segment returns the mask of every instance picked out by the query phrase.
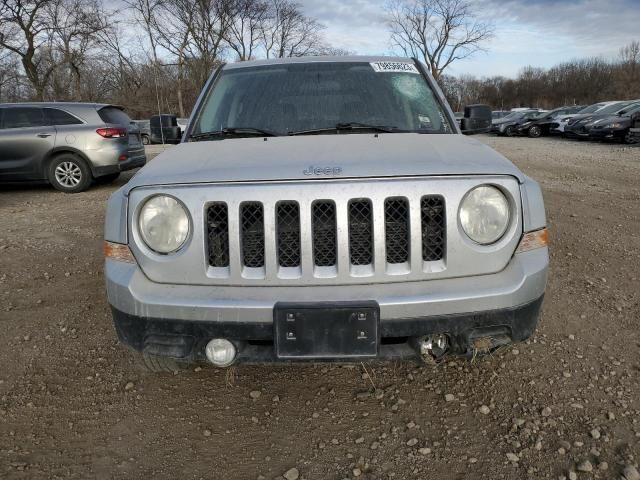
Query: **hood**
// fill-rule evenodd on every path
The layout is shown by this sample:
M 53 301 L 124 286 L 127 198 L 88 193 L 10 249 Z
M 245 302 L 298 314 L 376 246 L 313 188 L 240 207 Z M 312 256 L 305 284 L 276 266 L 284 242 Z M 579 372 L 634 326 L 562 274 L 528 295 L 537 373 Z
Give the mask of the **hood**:
M 631 120 L 631 116 L 611 115 L 606 116 L 597 118 L 592 121 L 588 126 L 594 126 L 598 127 L 612 123 L 630 124 Z
M 232 139 L 183 143 L 169 149 L 151 161 L 132 178 L 125 187 L 127 192 L 137 186 L 223 182 L 302 180 L 320 180 L 330 178 L 351 178 L 460 175 L 510 175 L 523 180 L 524 176 L 511 162 L 483 143 L 460 134 L 346 134 Z M 309 174 L 309 167 L 339 169 L 339 175 L 332 176 Z

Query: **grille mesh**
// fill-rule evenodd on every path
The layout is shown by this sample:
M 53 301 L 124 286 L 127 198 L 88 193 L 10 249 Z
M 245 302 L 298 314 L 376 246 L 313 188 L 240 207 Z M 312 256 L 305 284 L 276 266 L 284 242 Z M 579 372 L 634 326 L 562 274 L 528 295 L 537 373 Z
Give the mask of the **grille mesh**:
M 391 264 L 398 264 L 408 262 L 410 249 L 409 226 L 409 208 L 407 199 L 403 198 L 390 198 L 385 201 L 385 224 L 386 256 L 387 262 Z
M 331 266 L 335 266 L 337 262 L 337 237 L 336 214 L 335 204 L 330 201 L 316 201 L 312 207 L 312 233 L 314 264 L 321 267 Z
M 279 265 L 283 267 L 296 267 L 300 265 L 301 261 L 300 257 L 301 253 L 300 226 L 300 222 L 299 205 L 295 202 L 280 202 L 277 208 L 277 239 L 278 257 Z
M 229 267 L 229 241 L 228 218 L 228 206 L 224 203 L 214 203 L 208 208 L 207 215 L 208 239 L 208 248 L 209 264 L 214 267 Z
M 352 265 L 368 265 L 372 263 L 373 259 L 373 235 L 372 206 L 369 200 L 361 199 L 357 200 L 352 200 L 349 204 L 349 238 L 350 260 Z
M 246 267 L 255 268 L 259 268 L 264 267 L 265 259 L 264 218 L 263 207 L 261 203 L 253 202 L 243 203 L 241 207 L 241 239 L 243 263 Z
M 426 196 L 421 198 L 422 249 L 423 261 L 435 261 L 440 260 L 444 257 L 446 241 L 446 220 L 445 213 L 444 198 L 440 196 Z

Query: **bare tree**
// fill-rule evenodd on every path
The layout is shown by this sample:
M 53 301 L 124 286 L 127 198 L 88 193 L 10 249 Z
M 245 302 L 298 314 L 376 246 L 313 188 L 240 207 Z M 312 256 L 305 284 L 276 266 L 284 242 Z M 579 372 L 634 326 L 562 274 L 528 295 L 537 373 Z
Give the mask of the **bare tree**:
M 456 61 L 466 58 L 483 49 L 483 42 L 494 36 L 492 26 L 475 18 L 468 0 L 391 0 L 386 7 L 392 45 L 403 51 L 405 55 L 422 59 L 427 65 L 437 80 L 447 68 Z
M 276 57 L 295 57 L 309 55 L 315 55 L 325 46 L 320 32 L 325 28 L 315 20 L 304 15 L 300 9 L 300 5 L 289 0 L 272 0 L 270 20 L 262 35 L 262 45 L 267 58 Z
M 234 9 L 233 21 L 230 23 L 226 39 L 230 47 L 235 53 L 240 61 L 253 59 L 260 42 L 263 37 L 266 26 L 271 19 L 271 11 L 270 6 L 266 1 L 260 0 L 239 0 Z
M 43 48 L 50 40 L 51 24 L 48 15 L 48 8 L 54 5 L 57 0 L 0 0 L 0 46 L 14 53 L 19 57 L 26 76 L 34 89 L 36 98 L 42 100 L 45 96 L 45 91 L 53 71 L 56 67 L 56 63 L 47 63 L 44 56 L 40 54 Z

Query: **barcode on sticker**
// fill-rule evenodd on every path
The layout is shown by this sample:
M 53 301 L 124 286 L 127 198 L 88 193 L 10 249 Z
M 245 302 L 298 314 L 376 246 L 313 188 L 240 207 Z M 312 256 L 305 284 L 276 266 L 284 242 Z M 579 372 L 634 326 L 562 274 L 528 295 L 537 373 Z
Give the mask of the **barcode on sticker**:
M 394 73 L 412 73 L 419 74 L 418 70 L 413 63 L 403 62 L 386 62 L 371 62 L 370 64 L 375 72 Z

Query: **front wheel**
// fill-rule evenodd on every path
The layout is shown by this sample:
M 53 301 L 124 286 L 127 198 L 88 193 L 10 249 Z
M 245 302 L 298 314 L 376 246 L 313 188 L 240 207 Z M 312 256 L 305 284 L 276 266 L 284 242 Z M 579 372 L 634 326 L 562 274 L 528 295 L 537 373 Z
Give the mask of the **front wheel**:
M 84 191 L 89 188 L 92 180 L 91 171 L 84 161 L 75 155 L 71 154 L 61 154 L 53 159 L 49 166 L 48 175 L 49 181 L 54 188 L 65 193 L 78 193 Z
M 120 172 L 117 172 L 105 175 L 96 178 L 96 183 L 101 184 L 106 184 L 110 183 L 114 181 L 120 176 Z
M 528 135 L 529 137 L 534 138 L 539 138 L 542 134 L 542 129 L 538 126 L 532 126 L 529 130 Z
M 635 135 L 634 135 L 629 131 L 627 131 L 627 132 L 623 138 L 623 143 L 628 144 L 633 144 L 640 143 L 640 142 Z
M 142 141 L 143 145 L 150 145 L 151 142 L 149 136 L 147 135 L 142 135 Z
M 177 373 L 188 368 L 189 365 L 185 362 L 180 361 L 169 357 L 155 355 L 143 353 L 140 359 L 140 364 L 144 370 L 155 373 Z
M 509 126 L 504 131 L 504 136 L 508 137 L 512 137 L 513 135 L 513 127 Z

